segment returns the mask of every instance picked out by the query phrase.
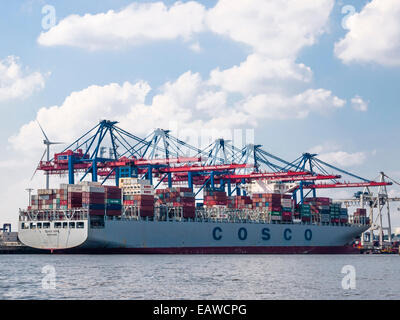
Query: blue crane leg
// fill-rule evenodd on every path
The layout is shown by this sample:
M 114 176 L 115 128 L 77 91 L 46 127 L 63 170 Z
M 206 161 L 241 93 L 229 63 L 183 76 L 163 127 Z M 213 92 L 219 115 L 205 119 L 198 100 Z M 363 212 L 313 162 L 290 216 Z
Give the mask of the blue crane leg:
M 73 156 L 68 156 L 68 170 L 69 184 L 74 184 L 74 161 Z

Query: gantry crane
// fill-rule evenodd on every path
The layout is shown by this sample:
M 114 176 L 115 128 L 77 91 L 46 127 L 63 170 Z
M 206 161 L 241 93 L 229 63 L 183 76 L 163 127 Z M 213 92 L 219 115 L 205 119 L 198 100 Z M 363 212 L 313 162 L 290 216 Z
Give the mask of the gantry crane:
M 102 120 L 93 128 L 77 139 L 60 153 L 55 154 L 54 158 L 47 161 L 41 161 L 37 169 L 44 171 L 46 175 L 53 174 L 68 174 L 68 182 L 74 185 L 76 173 L 82 173 L 81 182 L 90 174 L 92 181 L 96 181 L 100 178 L 103 184 L 110 179 L 114 179 L 117 186 L 120 177 L 127 177 L 136 176 L 148 179 L 153 183 L 153 179 L 158 179 L 155 184 L 156 189 L 161 183 L 167 183 L 169 188 L 174 184 L 187 183 L 190 188 L 197 188 L 196 195 L 205 187 L 213 189 L 228 190 L 228 195 L 236 194 L 240 196 L 241 190 L 246 193 L 244 186 L 254 180 L 262 180 L 268 183 L 290 183 L 294 199 L 297 199 L 296 193 L 300 191 L 300 204 L 311 192 L 314 197 L 317 189 L 359 187 L 378 187 L 383 190 L 393 182 L 383 181 L 371 181 L 327 163 L 317 158 L 315 154 L 304 153 L 301 157 L 291 162 L 285 160 L 262 149 L 260 145 L 249 144 L 240 149 L 232 145 L 231 141 L 220 138 L 204 149 L 197 148 L 171 135 L 169 130 L 157 129 L 143 139 L 119 127 L 115 121 Z M 355 182 L 341 181 L 342 175 L 348 176 L 359 181 Z M 109 149 L 109 156 L 103 151 Z M 381 200 L 377 206 L 383 205 Z M 331 180 L 325 183 L 317 182 Z
M 350 199 L 338 199 L 333 201 L 343 203 L 346 207 L 357 206 L 363 208 L 369 209 L 369 217 L 371 224 L 371 228 L 364 233 L 362 237 L 362 242 L 365 247 L 373 248 L 374 238 L 374 231 L 378 232 L 380 248 L 384 248 L 387 245 L 392 245 L 392 230 L 391 219 L 390 202 L 400 202 L 400 197 L 389 197 L 387 190 L 387 184 L 383 184 L 388 180 L 400 186 L 400 184 L 391 178 L 387 176 L 384 172 L 380 172 L 379 177 L 380 186 L 379 187 L 377 193 L 373 193 L 368 186 L 364 188 L 362 192 L 355 193 L 354 198 Z M 386 208 L 386 225 L 384 224 L 383 219 L 385 212 L 384 212 Z M 385 243 L 385 231 L 388 241 Z M 373 213 L 376 208 L 377 214 Z

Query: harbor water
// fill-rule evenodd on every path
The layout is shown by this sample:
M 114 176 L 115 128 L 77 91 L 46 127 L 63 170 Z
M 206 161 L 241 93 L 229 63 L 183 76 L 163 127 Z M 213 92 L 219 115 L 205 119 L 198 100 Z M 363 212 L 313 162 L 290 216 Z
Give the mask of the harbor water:
M 0 255 L 0 299 L 182 299 L 197 299 L 201 300 L 224 299 L 252 299 L 256 300 L 275 299 L 400 299 L 400 277 L 398 272 L 400 265 L 400 256 L 396 255 Z

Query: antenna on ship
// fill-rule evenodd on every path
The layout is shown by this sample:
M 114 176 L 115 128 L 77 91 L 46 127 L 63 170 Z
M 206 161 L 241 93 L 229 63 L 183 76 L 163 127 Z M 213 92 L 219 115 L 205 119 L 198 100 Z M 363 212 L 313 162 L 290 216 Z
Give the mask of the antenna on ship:
M 44 138 L 43 142 L 46 147 L 44 152 L 39 162 L 39 166 L 42 161 L 46 153 L 47 153 L 47 162 L 50 162 L 50 145 L 64 144 L 62 143 L 64 142 L 54 142 L 50 141 L 45 132 L 40 124 L 38 120 L 36 120 L 43 134 L 45 139 Z M 45 172 L 46 176 L 46 189 L 49 189 L 49 173 L 47 172 Z M 37 171 L 37 168 L 36 168 L 32 176 L 31 181 L 35 175 Z

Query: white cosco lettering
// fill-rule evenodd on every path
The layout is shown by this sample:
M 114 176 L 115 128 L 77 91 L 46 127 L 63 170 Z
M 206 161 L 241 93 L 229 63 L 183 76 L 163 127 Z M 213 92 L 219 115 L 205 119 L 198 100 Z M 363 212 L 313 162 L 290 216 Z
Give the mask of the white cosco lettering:
M 201 315 L 213 314 L 215 315 L 217 314 L 222 315 L 220 314 L 231 315 L 238 314 L 245 315 L 246 313 L 246 305 L 198 305 L 198 314 Z

